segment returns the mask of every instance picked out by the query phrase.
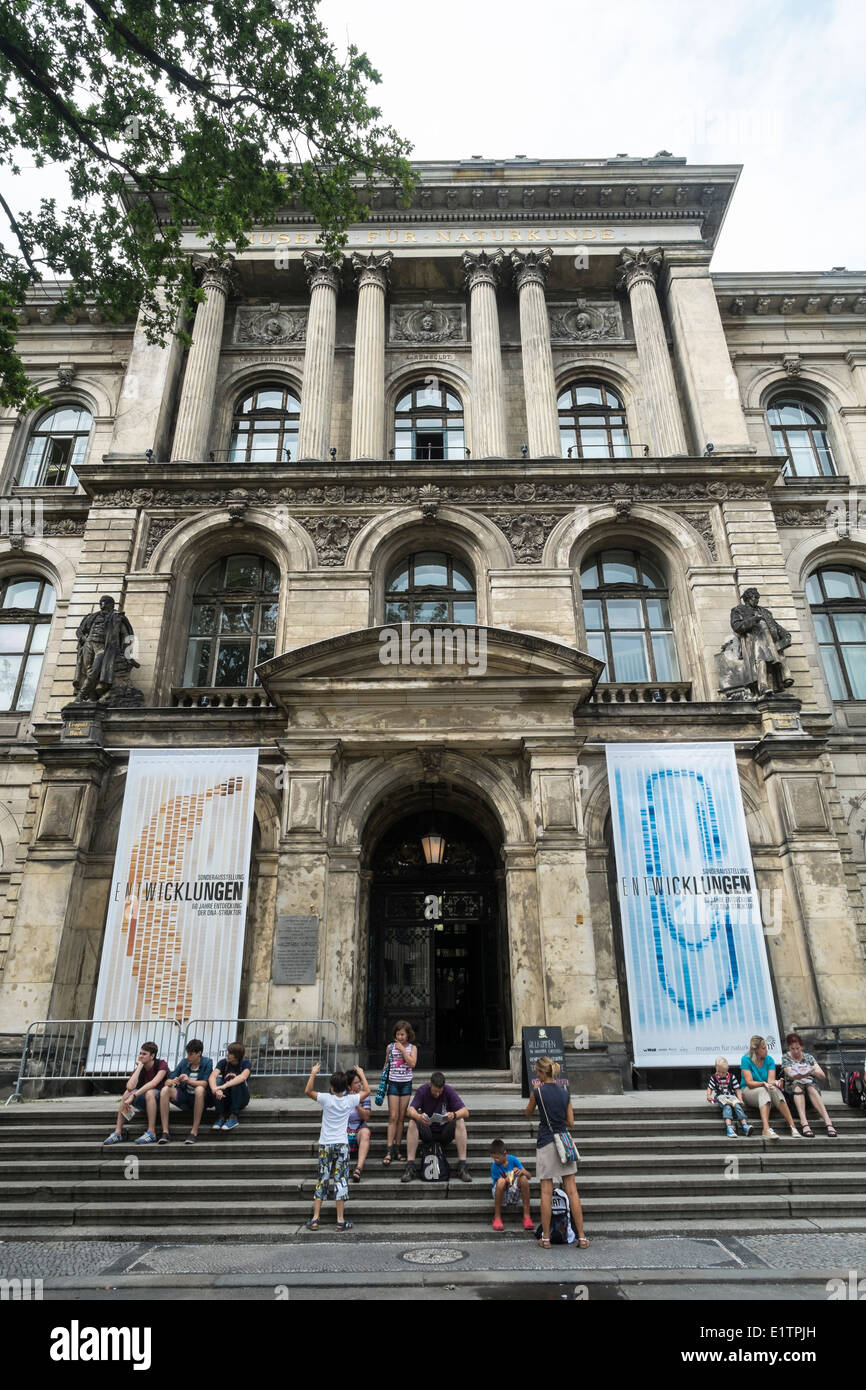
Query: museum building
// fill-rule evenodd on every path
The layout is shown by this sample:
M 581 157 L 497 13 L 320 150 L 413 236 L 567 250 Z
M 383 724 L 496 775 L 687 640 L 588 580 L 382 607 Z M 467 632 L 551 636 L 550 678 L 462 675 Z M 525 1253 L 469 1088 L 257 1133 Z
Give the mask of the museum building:
M 383 186 L 338 264 L 324 258 L 305 208 L 291 205 L 242 252 L 217 264 L 188 232 L 205 295 L 190 324 L 192 347 L 150 345 L 141 325 L 102 322 L 98 311 L 58 309 L 60 286 L 45 283 L 20 310 L 20 350 L 48 405 L 28 414 L 0 413 L 0 681 L 0 902 L 0 1032 L 19 1036 L 33 1020 L 93 1017 L 130 753 L 258 749 L 237 1017 L 335 1020 L 342 1054 L 378 1059 L 396 1018 L 413 1021 L 425 1066 L 504 1068 L 513 1064 L 523 1025 L 560 1025 L 590 1088 L 630 1084 L 637 979 L 628 977 L 606 754 L 612 745 L 682 746 L 732 744 L 779 1028 L 861 1019 L 866 987 L 866 519 L 866 272 L 712 274 L 710 264 L 740 168 L 693 165 L 663 153 L 650 159 L 461 161 L 419 164 L 411 206 Z M 784 632 L 769 678 L 754 675 L 743 638 L 728 670 L 733 614 L 755 588 L 766 631 Z M 107 594 L 124 620 L 112 681 L 87 686 L 86 621 Z M 311 972 L 285 979 L 285 923 L 313 923 Z M 147 967 L 172 977 L 177 964 L 166 958 Z

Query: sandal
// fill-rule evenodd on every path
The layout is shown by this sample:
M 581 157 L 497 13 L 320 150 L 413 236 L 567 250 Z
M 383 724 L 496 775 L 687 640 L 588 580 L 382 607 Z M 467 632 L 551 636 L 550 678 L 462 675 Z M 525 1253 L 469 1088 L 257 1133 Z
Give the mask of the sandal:
M 826 1129 L 827 1137 L 835 1138 L 839 1136 L 834 1126 L 828 1124 Z
M 815 1136 L 813 1131 L 810 1126 L 804 1125 L 802 1128 L 802 1133 L 803 1137 L 814 1138 Z
M 588 1237 L 583 1236 L 578 1238 L 577 1243 L 579 1248 L 584 1249 L 588 1248 L 590 1244 L 590 1241 Z
M 382 1166 L 389 1166 L 392 1162 L 394 1160 L 395 1154 L 393 1146 L 387 1146 L 386 1154 L 382 1160 Z
M 352 1174 L 352 1182 L 358 1183 L 361 1181 L 363 1173 L 363 1169 L 359 1167 L 356 1167 Z
M 549 1238 L 544 1238 L 543 1236 L 538 1239 L 537 1244 L 543 1249 L 550 1249 L 551 1247 Z
M 312 1231 L 318 1231 L 319 1227 L 319 1220 L 315 1218 L 312 1218 L 305 1223 L 305 1229 Z
M 352 1221 L 345 1220 L 347 1221 L 337 1223 L 336 1228 L 338 1231 L 343 1232 L 354 1229 Z

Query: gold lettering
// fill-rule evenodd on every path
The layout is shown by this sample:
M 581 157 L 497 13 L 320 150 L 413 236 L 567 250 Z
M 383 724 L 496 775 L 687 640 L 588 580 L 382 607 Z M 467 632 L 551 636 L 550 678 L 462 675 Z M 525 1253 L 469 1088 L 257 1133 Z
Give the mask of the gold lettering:
M 471 241 L 471 237 L 466 231 L 458 233 L 456 240 L 459 242 L 462 241 L 469 242 Z
M 512 241 L 522 241 L 522 232 L 518 229 L 510 229 L 509 234 L 509 239 Z
M 309 233 L 303 232 L 299 232 L 295 234 L 295 244 L 301 245 L 305 245 L 309 243 Z
M 273 239 L 273 233 L 259 233 L 259 244 L 266 245 L 271 243 Z
M 603 229 L 601 233 L 601 238 L 604 240 L 609 240 L 614 239 L 615 235 L 615 231 L 612 229 Z
M 404 243 L 417 243 L 417 235 L 412 231 L 404 231 L 403 236 Z
M 370 243 L 374 242 L 378 240 L 379 233 L 375 231 L 367 231 L 367 242 Z
M 482 242 L 484 241 L 486 235 L 486 231 L 482 229 L 476 230 L 474 234 L 477 241 Z
M 547 229 L 546 234 L 547 240 L 552 241 L 558 240 L 558 229 Z
M 279 232 L 277 236 L 277 241 L 280 243 L 288 243 L 291 239 L 289 233 L 285 232 Z
M 398 239 L 398 233 L 396 229 L 391 228 L 386 230 L 386 241 L 389 243 L 395 243 Z
M 494 241 L 502 242 L 505 238 L 505 234 L 504 230 L 493 229 L 492 236 Z
M 528 239 L 531 241 L 541 241 L 540 233 L 534 230 L 528 230 Z
M 451 237 L 450 231 L 437 230 L 437 242 L 443 242 L 450 243 Z
M 598 235 L 596 229 L 590 228 L 584 228 L 582 231 L 582 240 L 586 241 L 596 239 Z
M 566 229 L 564 231 L 564 240 L 569 241 L 578 241 L 580 238 L 579 230 L 575 229 Z

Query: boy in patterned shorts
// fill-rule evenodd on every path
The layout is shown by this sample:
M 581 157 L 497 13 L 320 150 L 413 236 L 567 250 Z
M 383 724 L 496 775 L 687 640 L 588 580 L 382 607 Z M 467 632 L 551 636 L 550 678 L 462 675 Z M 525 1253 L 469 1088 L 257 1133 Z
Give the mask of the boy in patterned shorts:
M 313 1214 L 305 1227 L 312 1232 L 318 1230 L 321 1207 L 329 1185 L 333 1184 L 337 1215 L 337 1230 L 342 1231 L 352 1230 L 353 1223 L 344 1218 L 344 1204 L 348 1196 L 349 1149 L 347 1131 L 348 1120 L 352 1112 L 370 1093 L 370 1087 L 360 1066 L 353 1068 L 363 1087 L 359 1093 L 348 1092 L 347 1075 L 341 1071 L 332 1073 L 329 1093 L 317 1092 L 313 1086 L 321 1064 L 315 1063 L 305 1088 L 305 1094 L 321 1106 L 323 1112 L 319 1140 L 318 1179 L 314 1194 Z

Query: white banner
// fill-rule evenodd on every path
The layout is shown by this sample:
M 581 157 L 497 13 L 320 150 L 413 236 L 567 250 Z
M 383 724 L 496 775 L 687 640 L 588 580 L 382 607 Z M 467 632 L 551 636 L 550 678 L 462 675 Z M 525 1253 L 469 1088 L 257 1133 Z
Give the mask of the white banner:
M 130 757 L 94 1012 L 94 1019 L 229 1019 L 237 1017 L 246 917 L 249 898 L 249 869 L 258 749 L 132 751 Z M 118 1064 L 116 1039 L 110 1057 L 100 1055 L 98 1039 L 94 1035 L 88 1060 L 89 1070 L 115 1070 Z M 144 1039 L 132 1027 L 127 1043 L 130 1068 Z M 180 1058 L 167 1058 L 171 1067 Z M 206 1055 L 210 1039 L 204 1038 Z
M 760 911 L 733 744 L 613 744 L 606 747 L 616 859 L 618 895 L 622 922 L 635 1063 L 640 1066 L 711 1066 L 719 1054 L 736 1066 L 754 1033 L 767 1038 L 771 1053 L 778 1047 L 779 1037 Z

